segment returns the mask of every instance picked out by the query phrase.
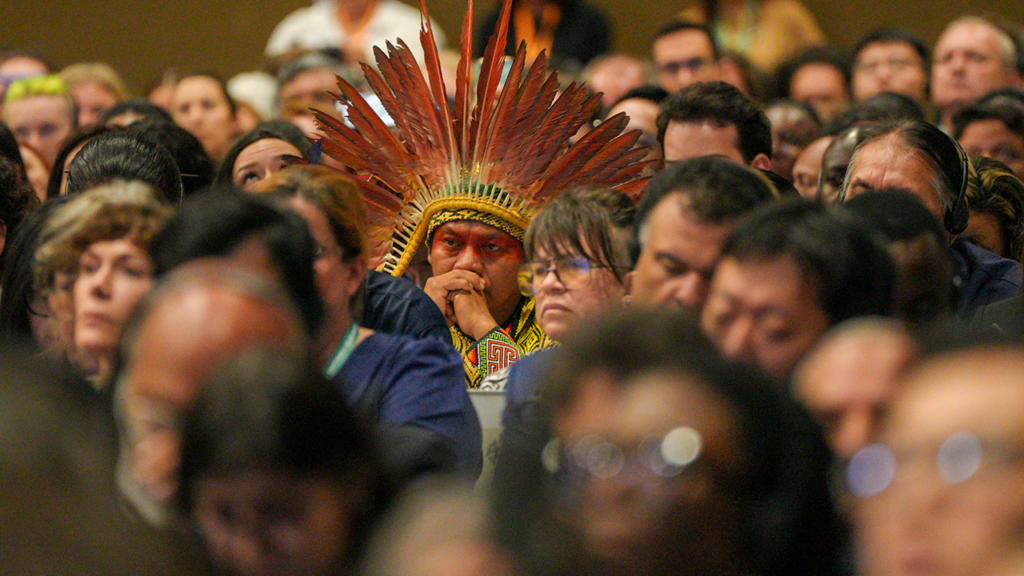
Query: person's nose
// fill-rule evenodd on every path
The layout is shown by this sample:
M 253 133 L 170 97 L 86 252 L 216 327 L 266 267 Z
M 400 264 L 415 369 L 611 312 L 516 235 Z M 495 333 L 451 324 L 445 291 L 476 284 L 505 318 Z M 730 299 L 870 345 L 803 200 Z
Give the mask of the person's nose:
M 483 268 L 480 255 L 472 245 L 466 245 L 459 254 L 453 266 L 453 269 L 460 270 L 467 270 L 480 274 Z
M 906 471 L 898 468 L 893 483 L 888 489 L 894 491 L 893 512 L 903 517 L 908 524 L 915 524 L 926 521 L 930 517 L 950 504 L 950 495 L 949 486 L 945 484 L 938 473 L 934 468 L 928 471 L 920 470 Z M 904 477 L 900 478 L 901 472 Z
M 884 87 L 888 87 L 892 80 L 894 73 L 892 68 L 889 64 L 878 66 L 876 73 L 876 81 Z
M 190 106 L 182 115 L 182 123 L 184 127 L 195 130 L 202 122 L 203 115 L 198 106 Z
M 229 547 L 232 564 L 238 569 L 240 574 L 256 574 L 265 569 L 264 565 L 271 549 L 267 536 L 261 528 L 249 526 L 247 527 L 237 527 L 235 532 L 229 537 L 231 538 Z
M 538 292 L 557 293 L 565 292 L 566 288 L 557 272 L 554 266 L 544 271 L 541 276 L 535 280 Z
M 690 271 L 673 280 L 673 286 L 670 293 L 670 298 L 675 302 L 682 307 L 698 310 L 702 307 L 707 296 L 707 281 L 702 275 L 694 271 Z
M 957 75 L 963 75 L 966 71 L 966 59 L 963 54 L 956 53 L 951 57 L 948 63 L 950 71 Z
M 25 139 L 25 143 L 31 147 L 36 150 L 45 150 L 46 148 L 43 143 L 43 138 L 41 134 L 38 130 L 32 130 Z
M 676 73 L 676 79 L 677 85 L 684 87 L 694 84 L 697 80 L 694 71 L 686 67 L 681 67 Z
M 95 272 L 87 277 L 85 281 L 90 282 L 89 291 L 93 296 L 101 298 L 108 298 L 112 295 L 113 275 L 113 271 L 111 267 L 106 266 L 102 266 Z
M 734 321 L 724 328 L 717 338 L 720 349 L 723 355 L 731 359 L 744 362 L 752 363 L 756 360 L 754 342 L 754 329 L 753 320 L 741 314 Z
M 872 412 L 868 407 L 847 409 L 842 415 L 832 433 L 833 447 L 834 452 L 842 459 L 849 459 L 858 451 L 867 445 L 871 436 L 873 425 L 873 417 Z

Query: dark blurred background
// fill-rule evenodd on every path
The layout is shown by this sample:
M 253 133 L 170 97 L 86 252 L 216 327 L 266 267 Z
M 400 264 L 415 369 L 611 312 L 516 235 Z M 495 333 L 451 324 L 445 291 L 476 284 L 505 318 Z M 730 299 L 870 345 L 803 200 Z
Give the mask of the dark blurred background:
M 222 0 L 176 0 L 172 2 L 143 2 L 136 0 L 99 0 L 80 2 L 63 0 L 3 1 L 0 19 L 3 25 L 0 47 L 25 47 L 43 52 L 59 68 L 76 61 L 99 60 L 108 62 L 120 71 L 134 92 L 140 93 L 158 80 L 162 71 L 172 67 L 180 71 L 211 70 L 225 77 L 260 67 L 263 48 L 272 28 L 294 9 L 308 5 L 308 0 L 282 0 L 271 4 Z M 869 30 L 882 25 L 898 25 L 911 29 L 932 45 L 945 22 L 970 10 L 976 13 L 993 12 L 1024 23 L 1024 1 L 976 0 L 971 2 L 947 0 L 804 0 L 834 44 L 848 47 Z M 614 23 L 614 49 L 646 56 L 649 38 L 659 26 L 686 3 L 628 0 L 587 0 L 604 9 Z M 428 8 L 447 33 L 450 45 L 455 45 L 466 5 L 465 0 L 428 0 Z M 477 4 L 477 21 L 495 6 L 493 0 Z

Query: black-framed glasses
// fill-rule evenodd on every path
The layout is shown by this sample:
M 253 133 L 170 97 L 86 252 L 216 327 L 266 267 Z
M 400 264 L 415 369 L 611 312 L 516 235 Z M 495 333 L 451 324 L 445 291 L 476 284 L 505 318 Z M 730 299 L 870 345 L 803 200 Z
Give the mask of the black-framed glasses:
M 593 269 L 609 269 L 616 270 L 622 268 L 601 264 L 596 264 L 584 258 L 568 258 L 552 260 L 544 262 L 530 262 L 522 265 L 519 270 L 517 278 L 521 294 L 528 296 L 534 296 L 540 291 L 540 287 L 547 275 L 553 272 L 560 283 L 567 288 L 577 287 L 588 277 Z

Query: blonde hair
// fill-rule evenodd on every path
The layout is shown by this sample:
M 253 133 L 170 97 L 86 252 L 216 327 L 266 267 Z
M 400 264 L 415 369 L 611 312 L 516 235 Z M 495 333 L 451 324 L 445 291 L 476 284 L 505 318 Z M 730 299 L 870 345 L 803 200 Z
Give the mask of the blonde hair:
M 969 209 L 974 212 L 989 214 L 997 219 L 1005 243 L 1002 247 L 1005 257 L 1021 262 L 1024 258 L 1024 183 L 1008 167 L 997 161 L 984 157 L 976 156 L 971 158 L 972 173 L 966 192 Z
M 114 68 L 104 62 L 81 62 L 69 66 L 60 71 L 59 76 L 69 89 L 80 83 L 89 82 L 94 82 L 100 85 L 115 96 L 118 100 L 123 101 L 129 99 L 131 95 L 124 81 Z
M 146 249 L 149 243 L 173 212 L 171 207 L 159 199 L 158 193 L 150 185 L 137 181 L 115 180 L 82 193 L 57 210 L 47 222 L 42 230 L 39 247 L 34 257 L 33 274 L 34 288 L 39 294 L 48 295 L 55 290 L 56 279 L 62 274 L 74 275 L 83 252 L 92 244 L 99 241 L 127 239 Z

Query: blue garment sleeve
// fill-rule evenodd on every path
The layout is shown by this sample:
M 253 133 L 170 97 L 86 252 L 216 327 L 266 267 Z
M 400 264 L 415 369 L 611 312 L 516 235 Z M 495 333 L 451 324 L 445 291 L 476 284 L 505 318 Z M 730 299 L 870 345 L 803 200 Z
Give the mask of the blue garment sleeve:
M 383 392 L 380 402 L 379 421 L 383 423 L 413 424 L 434 431 L 448 439 L 461 469 L 478 476 L 482 466 L 482 435 L 479 420 L 465 386 L 461 357 L 451 346 L 432 338 L 421 340 L 403 339 L 403 343 L 389 360 L 389 384 Z

